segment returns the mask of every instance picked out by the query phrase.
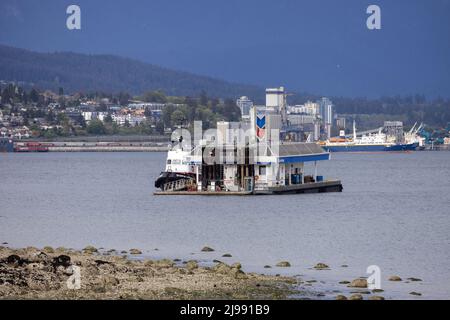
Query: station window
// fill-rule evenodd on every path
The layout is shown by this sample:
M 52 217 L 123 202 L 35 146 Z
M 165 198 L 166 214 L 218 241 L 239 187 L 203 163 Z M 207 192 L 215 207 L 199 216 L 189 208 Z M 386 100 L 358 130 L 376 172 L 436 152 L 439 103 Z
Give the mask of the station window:
M 266 166 L 259 166 L 259 175 L 262 176 L 266 175 Z

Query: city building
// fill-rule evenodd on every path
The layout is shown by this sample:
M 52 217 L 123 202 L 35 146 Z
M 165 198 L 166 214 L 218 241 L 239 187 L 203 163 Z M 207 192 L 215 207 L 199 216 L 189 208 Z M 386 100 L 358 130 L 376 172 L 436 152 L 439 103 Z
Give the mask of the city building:
M 339 130 L 345 130 L 346 128 L 346 118 L 344 117 L 336 117 L 336 125 Z
M 253 104 L 253 102 L 246 96 L 242 96 L 241 98 L 237 99 L 236 104 L 240 109 L 242 119 L 249 119 L 250 115 L 250 109 L 252 108 Z
M 268 111 L 272 111 L 281 115 L 281 121 L 284 126 L 287 122 L 287 111 L 286 94 L 285 90 L 283 86 L 277 88 L 266 88 L 266 107 Z
M 138 125 L 146 120 L 146 116 L 140 116 L 131 114 L 119 115 L 113 114 L 112 117 L 113 122 L 117 123 L 119 126 L 123 126 L 127 124 L 127 122 L 130 126 L 134 126 Z
M 317 101 L 317 103 L 319 106 L 319 111 L 322 122 L 326 136 L 329 139 L 331 136 L 331 132 L 333 124 L 333 104 L 331 100 L 328 98 L 324 97 Z

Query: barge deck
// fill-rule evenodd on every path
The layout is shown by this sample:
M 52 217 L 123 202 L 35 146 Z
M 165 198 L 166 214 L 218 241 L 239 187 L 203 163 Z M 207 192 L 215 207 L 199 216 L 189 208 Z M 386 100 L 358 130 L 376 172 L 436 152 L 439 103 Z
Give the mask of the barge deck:
M 210 196 L 238 196 L 261 195 L 287 194 L 306 193 L 315 193 L 338 192 L 342 192 L 343 188 L 340 180 L 332 180 L 320 182 L 308 183 L 297 185 L 293 185 L 274 187 L 269 188 L 266 190 L 242 191 L 157 191 L 152 194 L 156 195 L 187 195 Z

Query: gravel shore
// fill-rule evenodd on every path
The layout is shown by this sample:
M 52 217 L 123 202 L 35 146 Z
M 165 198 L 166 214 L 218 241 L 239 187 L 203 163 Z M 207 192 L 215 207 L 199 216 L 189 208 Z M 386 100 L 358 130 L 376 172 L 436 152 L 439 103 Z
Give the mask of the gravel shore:
M 0 299 L 286 299 L 303 294 L 297 287 L 298 280 L 294 277 L 271 276 L 244 272 L 238 262 L 232 266 L 218 261 L 210 267 L 200 266 L 195 260 L 185 261 L 132 259 L 113 250 L 100 253 L 96 248 L 88 247 L 81 251 L 59 248 L 55 249 L 48 247 L 41 249 L 31 247 L 20 249 L 0 247 Z

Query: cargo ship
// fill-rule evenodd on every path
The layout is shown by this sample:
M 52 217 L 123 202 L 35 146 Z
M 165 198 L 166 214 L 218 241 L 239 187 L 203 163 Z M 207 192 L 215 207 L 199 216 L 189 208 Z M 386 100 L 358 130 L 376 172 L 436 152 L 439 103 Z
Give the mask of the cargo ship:
M 381 128 L 377 133 L 364 135 L 360 137 L 357 137 L 355 123 L 353 123 L 353 138 L 346 138 L 345 133 L 342 129 L 338 138 L 332 138 L 319 144 L 327 151 L 330 152 L 397 152 L 414 151 L 420 144 L 416 141 L 408 141 L 405 143 L 400 143 L 396 142 L 394 137 L 391 137 L 381 132 Z

